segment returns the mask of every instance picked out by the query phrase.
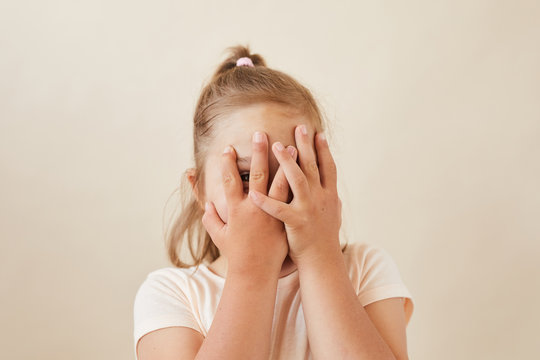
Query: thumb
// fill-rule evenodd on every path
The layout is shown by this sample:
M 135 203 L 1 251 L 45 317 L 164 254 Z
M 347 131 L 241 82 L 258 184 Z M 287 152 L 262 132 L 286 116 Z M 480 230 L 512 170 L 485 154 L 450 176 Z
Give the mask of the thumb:
M 211 237 L 214 241 L 218 238 L 218 234 L 225 224 L 223 223 L 216 210 L 212 202 L 205 202 L 205 211 L 202 218 L 202 222 L 207 231 Z

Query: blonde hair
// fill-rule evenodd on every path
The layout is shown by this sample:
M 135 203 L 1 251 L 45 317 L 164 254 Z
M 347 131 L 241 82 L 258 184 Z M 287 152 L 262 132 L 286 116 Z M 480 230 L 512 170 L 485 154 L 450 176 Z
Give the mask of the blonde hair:
M 224 115 L 244 106 L 259 103 L 271 102 L 286 106 L 308 116 L 312 121 L 316 132 L 326 131 L 325 120 L 311 92 L 290 76 L 280 71 L 267 67 L 264 59 L 259 55 L 250 53 L 249 45 L 237 45 L 226 49 L 229 53 L 228 57 L 220 64 L 208 83 L 204 86 L 197 102 L 193 118 L 193 132 L 195 184 L 199 199 L 194 196 L 194 192 L 187 180 L 187 169 L 183 174 L 181 181 L 181 211 L 169 228 L 166 238 L 168 258 L 176 267 L 185 268 L 201 264 L 206 261 L 212 262 L 221 255 L 202 223 L 204 193 L 205 163 L 209 146 L 215 137 L 214 124 Z M 181 249 L 185 239 L 194 264 L 184 263 L 180 258 Z M 236 60 L 242 57 L 249 57 L 255 67 L 236 66 Z M 342 250 L 346 249 L 347 243 Z

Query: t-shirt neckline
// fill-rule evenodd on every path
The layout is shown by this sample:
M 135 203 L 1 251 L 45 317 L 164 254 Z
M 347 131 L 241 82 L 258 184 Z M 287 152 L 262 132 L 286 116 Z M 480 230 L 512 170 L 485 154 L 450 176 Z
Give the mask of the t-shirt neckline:
M 299 277 L 298 269 L 295 269 L 294 271 L 287 275 L 278 279 L 278 288 L 288 287 L 290 285 L 295 284 Z M 213 278 L 218 280 L 219 281 L 224 284 L 226 279 L 223 277 L 215 273 L 211 270 L 209 268 L 206 264 L 201 264 L 198 266 L 201 268 L 208 274 Z

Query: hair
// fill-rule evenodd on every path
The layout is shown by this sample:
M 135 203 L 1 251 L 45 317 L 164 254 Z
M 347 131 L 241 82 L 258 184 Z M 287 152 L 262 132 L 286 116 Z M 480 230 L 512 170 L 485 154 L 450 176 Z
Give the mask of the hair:
M 186 268 L 206 262 L 212 262 L 221 255 L 202 223 L 204 197 L 205 165 L 209 146 L 216 137 L 215 125 L 221 117 L 245 106 L 260 103 L 275 103 L 301 114 L 307 115 L 311 120 L 316 132 L 326 131 L 325 120 L 311 92 L 292 77 L 280 71 L 267 67 L 264 58 L 258 54 L 251 54 L 249 46 L 238 45 L 227 48 L 228 56 L 218 67 L 207 84 L 203 87 L 195 108 L 193 119 L 193 139 L 195 183 L 193 190 L 187 179 L 187 170 L 183 173 L 180 189 L 182 206 L 179 214 L 172 223 L 166 236 L 166 246 L 169 259 L 175 267 Z M 193 265 L 180 260 L 181 249 L 186 239 L 190 254 L 194 261 Z M 243 66 L 236 66 L 236 61 L 242 57 L 249 57 L 255 67 Z M 193 194 L 196 189 L 199 199 Z M 348 243 L 342 249 L 342 253 L 347 247 Z

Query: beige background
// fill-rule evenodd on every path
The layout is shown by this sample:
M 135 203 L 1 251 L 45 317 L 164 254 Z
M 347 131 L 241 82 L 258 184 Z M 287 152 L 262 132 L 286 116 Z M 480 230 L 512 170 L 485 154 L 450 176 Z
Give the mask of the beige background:
M 225 47 L 246 42 L 266 59 L 269 66 L 288 72 L 311 89 L 320 101 L 332 124 L 331 144 L 339 168 L 341 197 L 344 203 L 344 227 L 352 241 L 363 241 L 382 246 L 392 254 L 415 301 L 415 310 L 407 331 L 411 359 L 522 359 L 540 356 L 536 345 L 540 331 L 539 301 L 540 205 L 540 3 L 536 1 L 372 1 L 368 2 L 208 1 L 4 1 L 0 8 L 0 194 L 1 354 L 5 359 L 132 359 L 132 306 L 136 290 L 148 272 L 168 265 L 162 241 L 167 215 L 178 203 L 178 196 L 169 197 L 179 185 L 181 173 L 192 164 L 191 117 L 200 88 L 222 59 Z

